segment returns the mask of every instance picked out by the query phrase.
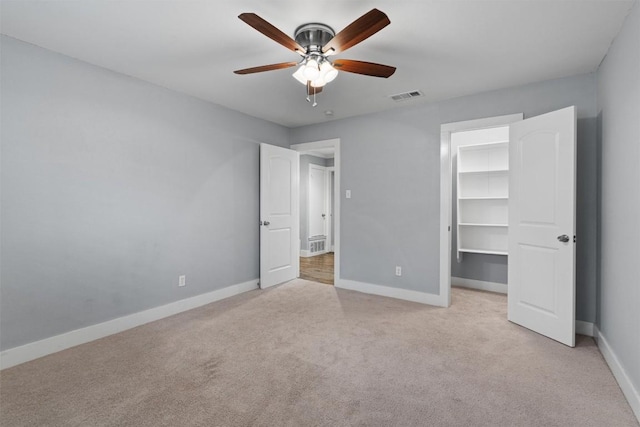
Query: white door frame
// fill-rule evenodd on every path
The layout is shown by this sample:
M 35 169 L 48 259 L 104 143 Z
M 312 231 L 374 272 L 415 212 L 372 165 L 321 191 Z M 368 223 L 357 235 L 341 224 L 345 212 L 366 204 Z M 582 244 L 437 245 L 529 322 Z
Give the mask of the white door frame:
M 334 173 L 335 175 L 335 165 L 330 167 L 326 167 L 327 173 L 327 199 L 328 204 L 327 209 L 328 214 L 327 215 L 327 250 L 328 252 L 332 251 L 334 240 L 331 235 L 331 231 L 333 224 L 333 218 L 332 211 L 334 202 L 331 198 L 331 174 Z M 335 187 L 332 192 L 335 194 Z
M 332 147 L 334 148 L 334 168 L 335 172 L 334 181 L 334 196 L 333 200 L 334 212 L 334 232 L 335 236 L 334 243 L 334 285 L 339 286 L 340 278 L 340 187 L 341 154 L 340 145 L 340 138 L 324 140 L 319 141 L 294 144 L 290 145 L 290 149 L 303 152 Z
M 523 120 L 523 113 L 513 114 L 479 119 L 441 124 L 441 157 L 440 192 L 440 295 L 441 306 L 449 307 L 451 303 L 451 238 L 452 216 L 452 167 L 451 134 L 460 131 L 465 131 L 502 126 L 518 121 Z

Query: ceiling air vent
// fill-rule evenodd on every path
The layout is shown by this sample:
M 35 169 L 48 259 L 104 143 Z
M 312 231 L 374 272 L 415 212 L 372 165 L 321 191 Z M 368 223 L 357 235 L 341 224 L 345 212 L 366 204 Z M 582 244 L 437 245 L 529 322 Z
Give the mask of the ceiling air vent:
M 390 98 L 397 102 L 405 101 L 411 99 L 424 96 L 424 94 L 420 91 L 411 91 L 409 92 L 401 93 L 399 94 L 391 95 Z

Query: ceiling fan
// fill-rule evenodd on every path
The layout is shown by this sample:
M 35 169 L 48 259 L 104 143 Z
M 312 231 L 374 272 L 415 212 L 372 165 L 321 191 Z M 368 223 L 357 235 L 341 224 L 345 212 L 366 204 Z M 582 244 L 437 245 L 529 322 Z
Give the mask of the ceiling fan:
M 265 20 L 254 13 L 243 13 L 238 16 L 241 20 L 268 37 L 302 56 L 301 61 L 286 62 L 249 68 L 233 71 L 237 74 L 250 74 L 299 66 L 293 75 L 298 81 L 306 86 L 307 99 L 310 103 L 313 94 L 313 106 L 316 107 L 315 95 L 321 92 L 323 87 L 338 76 L 338 71 L 342 71 L 370 76 L 388 78 L 395 72 L 396 68 L 391 66 L 362 61 L 343 59 L 329 60 L 330 56 L 344 51 L 368 38 L 391 23 L 386 14 L 375 8 L 353 22 L 337 34 L 329 26 L 319 23 L 309 23 L 299 26 L 295 31 L 293 39 Z

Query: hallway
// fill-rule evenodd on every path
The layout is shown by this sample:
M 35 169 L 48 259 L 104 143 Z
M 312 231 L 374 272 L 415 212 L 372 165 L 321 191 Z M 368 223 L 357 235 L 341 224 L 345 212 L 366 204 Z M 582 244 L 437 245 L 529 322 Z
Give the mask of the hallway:
M 325 284 L 332 285 L 334 284 L 334 252 L 330 252 L 324 254 L 311 257 L 300 257 L 300 278 L 318 282 Z

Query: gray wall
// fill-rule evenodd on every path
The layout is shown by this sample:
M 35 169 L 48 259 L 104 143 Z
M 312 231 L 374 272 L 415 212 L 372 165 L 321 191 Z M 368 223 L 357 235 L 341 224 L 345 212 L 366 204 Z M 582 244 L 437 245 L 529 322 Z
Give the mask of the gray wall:
M 297 128 L 291 131 L 292 144 L 335 138 L 341 138 L 341 278 L 437 294 L 439 290 L 439 208 L 440 124 L 445 123 L 522 112 L 526 118 L 576 104 L 578 113 L 578 218 L 577 231 L 580 243 L 577 248 L 577 319 L 595 322 L 596 264 L 596 88 L 594 74 L 586 74 L 459 98 L 443 102 L 409 106 L 386 112 Z M 492 268 L 486 268 L 486 262 L 470 263 L 469 271 L 457 271 L 459 276 L 491 281 L 506 281 L 506 267 L 499 264 L 505 260 L 491 260 Z M 393 270 L 397 264 L 403 267 L 403 277 L 396 277 Z M 345 189 L 352 189 L 352 199 L 343 198 Z
M 1 350 L 13 347 L 259 277 L 258 229 L 259 159 L 258 141 L 289 147 L 287 129 L 30 45 L 2 36 L 1 217 Z M 187 274 L 187 286 L 179 289 L 176 283 L 180 274 Z
M 300 243 L 300 250 L 308 250 L 308 201 L 309 193 L 308 189 L 309 173 L 309 165 L 312 164 L 323 166 L 329 166 L 329 160 L 333 161 L 333 159 L 327 159 L 310 155 L 301 155 L 300 158 Z
M 637 2 L 598 71 L 598 89 L 599 129 L 601 153 L 600 222 L 600 245 L 598 327 L 607 340 L 636 389 L 640 390 L 640 138 L 640 6 Z

